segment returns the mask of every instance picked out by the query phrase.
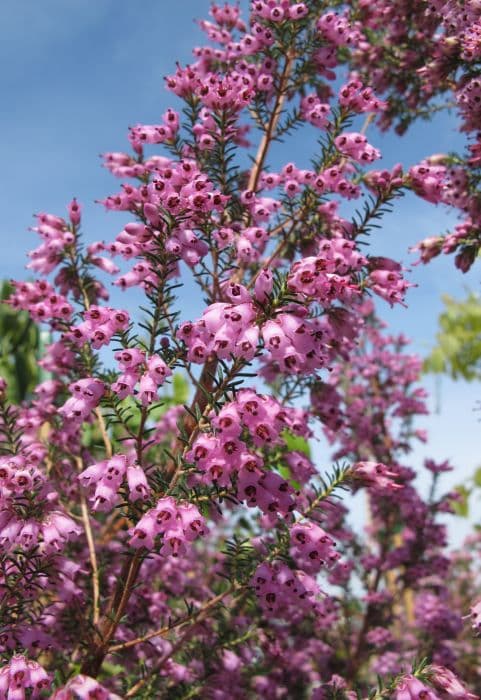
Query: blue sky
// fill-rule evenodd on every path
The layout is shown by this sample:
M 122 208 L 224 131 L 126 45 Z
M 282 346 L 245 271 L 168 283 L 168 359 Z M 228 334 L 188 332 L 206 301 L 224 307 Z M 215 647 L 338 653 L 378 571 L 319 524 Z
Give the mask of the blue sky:
M 93 202 L 119 189 L 119 182 L 100 167 L 99 154 L 106 151 L 127 150 L 127 126 L 138 122 L 155 123 L 174 99 L 163 89 L 163 76 L 175 71 L 175 61 L 189 62 L 191 50 L 202 36 L 193 18 L 207 16 L 209 1 L 196 0 L 168 3 L 163 0 L 142 0 L 141 4 L 105 0 L 44 0 L 39 4 L 27 0 L 3 0 L 0 11 L 0 79 L 3 104 L 0 116 L 0 153 L 4 171 L 0 191 L 0 233 L 2 244 L 0 278 L 25 278 L 25 251 L 37 245 L 35 235 L 28 231 L 34 212 L 45 211 L 62 215 L 73 195 L 84 204 L 83 226 L 87 240 L 110 239 L 122 229 L 122 217 L 108 212 Z M 421 423 L 431 433 L 430 447 L 418 449 L 414 458 L 418 465 L 426 454 L 439 459 L 450 457 L 459 470 L 444 483 L 457 483 L 480 464 L 479 415 L 473 409 L 480 395 L 479 386 L 442 380 L 438 394 L 439 411 Z M 420 284 L 408 294 L 408 309 L 383 307 L 384 316 L 394 330 L 403 331 L 413 339 L 413 350 L 425 355 L 433 343 L 442 292 L 462 298 L 467 286 L 479 292 L 479 266 L 465 276 L 455 270 L 451 258 L 443 257 L 430 265 L 413 268 L 411 280 Z M 408 248 L 422 238 L 451 228 L 456 220 L 445 211 L 411 197 L 404 198 L 371 241 L 373 251 L 412 263 Z M 419 123 L 402 139 L 393 135 L 380 135 L 370 126 L 368 139 L 384 153 L 383 165 L 416 163 L 427 155 L 454 149 L 460 142 L 454 117 L 440 114 L 432 123 Z M 301 167 L 308 166 L 310 139 L 300 134 L 285 146 L 284 161 L 293 160 Z M 436 388 L 435 378 L 427 377 L 425 383 L 430 392 Z M 123 300 L 116 295 L 114 302 L 120 306 Z

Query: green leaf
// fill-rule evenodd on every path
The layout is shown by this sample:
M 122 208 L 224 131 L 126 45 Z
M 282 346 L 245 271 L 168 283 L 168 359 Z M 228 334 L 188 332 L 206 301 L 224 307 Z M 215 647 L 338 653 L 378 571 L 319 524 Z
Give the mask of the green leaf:
M 460 517 L 467 518 L 469 514 L 469 497 L 471 492 L 468 488 L 463 485 L 459 485 L 454 489 L 460 496 L 459 500 L 452 501 L 452 506 L 455 513 Z
M 278 465 L 277 470 L 282 478 L 289 482 L 295 490 L 300 490 L 301 486 L 297 481 L 292 478 L 291 471 L 287 465 L 280 464 L 282 465 Z
M 461 377 L 468 381 L 481 379 L 481 298 L 470 292 L 465 300 L 458 301 L 446 295 L 442 297 L 445 308 L 439 318 L 439 330 L 437 334 L 437 344 L 426 359 L 424 363 L 424 371 L 436 373 L 446 373 L 454 379 Z
M 297 451 L 302 453 L 309 457 L 311 456 L 311 450 L 308 442 L 302 437 L 294 434 L 287 430 L 284 430 L 281 435 L 284 440 L 289 451 Z
M 38 363 L 41 342 L 39 328 L 30 318 L 26 312 L 16 310 L 4 303 L 0 303 L 0 373 L 7 381 L 8 387 L 7 391 L 9 400 L 18 403 L 22 401 L 29 395 L 40 380 L 42 376 Z M 2 301 L 8 298 L 13 290 L 10 284 L 4 282 L 0 289 L 0 297 Z
M 442 373 L 446 371 L 446 362 L 445 355 L 443 351 L 440 347 L 435 347 L 431 353 L 428 357 L 424 362 L 423 368 L 424 372 L 431 373 Z
M 481 488 L 481 466 L 479 467 L 478 467 L 474 473 L 473 478 L 474 485 Z
M 102 665 L 102 671 L 109 677 L 120 675 L 125 673 L 125 667 L 120 665 L 112 663 L 108 661 L 104 661 Z
M 189 387 L 188 383 L 186 379 L 183 375 L 179 373 L 175 373 L 172 378 L 173 396 L 173 402 L 176 404 L 183 404 L 187 403 L 189 396 Z

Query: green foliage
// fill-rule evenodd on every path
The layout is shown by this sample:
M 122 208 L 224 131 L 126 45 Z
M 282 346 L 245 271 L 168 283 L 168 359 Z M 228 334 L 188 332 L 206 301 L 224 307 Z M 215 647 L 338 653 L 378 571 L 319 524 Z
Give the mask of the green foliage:
M 470 292 L 465 300 L 459 302 L 447 295 L 442 296 L 445 307 L 439 318 L 440 329 L 437 335 L 437 344 L 424 362 L 424 371 L 434 373 L 444 373 L 455 379 L 462 378 L 468 381 L 481 379 L 481 298 L 477 295 Z
M 451 502 L 454 511 L 458 516 L 466 518 L 469 516 L 469 497 L 471 493 L 471 489 L 470 489 L 464 485 L 460 485 L 454 488 L 458 495 L 458 500 Z
M 301 452 L 308 457 L 312 456 L 310 446 L 306 439 L 301 436 L 296 435 L 285 429 L 282 434 L 282 438 L 283 438 L 287 447 L 288 451 L 296 451 Z
M 225 556 L 225 562 L 224 566 L 227 574 L 225 579 L 243 585 L 247 584 L 255 569 L 257 564 L 257 560 L 256 553 L 249 539 L 242 539 L 235 534 L 232 539 L 226 541 L 223 553 Z
M 172 395 L 170 400 L 172 405 L 182 405 L 188 402 L 189 394 L 189 385 L 185 376 L 179 373 L 175 373 L 172 378 Z
M 138 400 L 132 396 L 128 396 L 120 400 L 112 395 L 105 399 L 105 405 L 111 410 L 107 415 L 108 423 L 113 431 L 113 439 L 118 440 L 125 439 L 125 430 L 128 430 L 128 437 L 133 438 L 138 434 L 143 419 L 139 409 Z M 147 413 L 148 424 L 151 428 L 168 409 L 174 406 L 187 404 L 189 396 L 189 385 L 185 376 L 179 372 L 174 372 L 171 382 L 167 383 L 166 393 L 161 396 L 157 402 L 149 406 Z M 91 447 L 96 444 L 101 445 L 102 437 L 96 424 L 84 426 L 83 441 L 84 446 Z M 111 381 L 106 377 L 106 382 Z
M 481 489 L 481 465 L 475 471 L 471 478 L 465 483 L 456 486 L 454 490 L 458 495 L 458 500 L 450 502 L 454 511 L 459 517 L 468 518 L 470 515 L 470 500 L 472 496 L 477 496 L 479 501 Z
M 467 381 L 481 380 L 481 297 L 469 291 L 466 300 L 458 301 L 447 295 L 442 296 L 445 307 L 439 318 L 439 325 L 440 329 L 436 336 L 437 344 L 425 360 L 423 368 L 425 372 L 449 375 L 454 380 L 461 378 Z M 470 514 L 469 502 L 473 493 L 478 493 L 481 488 L 481 468 L 479 466 L 468 483 L 457 485 L 454 490 L 458 493 L 458 500 L 452 502 L 453 511 L 460 517 L 468 518 Z
M 481 488 L 481 467 L 478 467 L 473 476 L 473 484 L 477 487 Z
M 0 374 L 8 383 L 7 396 L 12 403 L 19 403 L 24 400 L 39 382 L 41 373 L 38 363 L 38 359 L 41 344 L 39 328 L 30 318 L 27 312 L 15 310 L 3 302 L 8 298 L 13 290 L 12 286 L 7 282 L 3 282 L 0 291 Z
M 0 395 L 0 454 L 17 454 L 20 447 L 20 442 L 21 432 L 17 427 L 18 412 L 13 405 L 9 403 L 5 395 Z
M 400 674 L 389 679 L 384 679 L 377 675 L 377 687 L 370 692 L 367 700 L 379 700 L 392 698 L 394 691 L 398 688 L 404 677 L 405 673 L 400 673 Z M 430 669 L 427 658 L 422 658 L 420 659 L 415 659 L 412 664 L 411 675 L 418 679 L 424 683 L 429 683 L 430 678 L 429 677 Z
M 282 438 L 283 438 L 288 452 L 296 451 L 304 454 L 310 458 L 311 454 L 310 446 L 307 440 L 301 436 L 296 435 L 285 429 L 282 434 Z M 294 489 L 298 490 L 302 487 L 298 482 L 293 479 L 290 468 L 284 463 L 282 463 L 282 454 L 280 457 L 280 462 L 276 466 L 279 473 L 283 478 L 291 482 Z

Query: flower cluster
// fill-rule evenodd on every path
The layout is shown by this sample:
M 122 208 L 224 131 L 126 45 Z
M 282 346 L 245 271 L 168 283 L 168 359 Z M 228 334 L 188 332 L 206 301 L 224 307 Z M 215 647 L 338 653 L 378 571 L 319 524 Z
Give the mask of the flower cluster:
M 120 700 L 120 696 L 112 692 L 93 678 L 80 674 L 68 681 L 63 687 L 59 689 L 51 696 L 53 700 L 70 700 L 73 698 L 81 700 L 85 698 L 95 698 L 95 700 Z
M 36 700 L 44 696 L 43 690 L 51 687 L 51 680 L 48 673 L 36 662 L 28 659 L 22 655 L 16 655 L 11 658 L 9 663 L 0 669 L 0 693 L 5 698 L 17 700 L 23 700 L 28 697 Z
M 362 36 L 359 23 L 351 23 L 345 13 L 343 14 L 338 14 L 335 12 L 327 12 L 320 17 L 316 25 L 317 29 L 323 38 L 336 46 L 341 46 L 353 44 L 358 44 Z
M 247 360 L 251 360 L 256 354 L 259 332 L 253 323 L 257 315 L 256 308 L 249 294 L 245 288 L 238 285 L 239 293 L 235 303 L 216 302 L 205 309 L 201 319 L 195 322 L 186 322 L 181 326 L 178 336 L 186 345 L 189 360 L 196 363 L 203 363 L 214 352 L 219 359 L 227 359 L 234 355 L 240 356 Z
M 200 535 L 205 534 L 205 520 L 194 504 L 178 503 L 171 496 L 157 500 L 156 507 L 147 511 L 140 519 L 131 532 L 130 546 L 138 548 L 143 547 L 153 549 L 156 538 L 161 535 L 162 543 L 160 555 L 177 557 L 181 554 L 185 553 L 187 544 L 193 541 Z
M 136 394 L 142 404 L 147 405 L 156 400 L 158 390 L 173 372 L 160 355 L 152 355 L 147 359 L 145 351 L 136 348 L 122 350 L 116 353 L 115 357 L 122 372 L 118 376 L 117 380 L 113 383 L 111 388 L 118 398 L 122 399 L 130 395 L 134 395 L 138 384 L 138 389 Z
M 80 533 L 80 529 L 73 519 L 58 509 L 57 498 L 44 474 L 37 466 L 20 455 L 0 457 L 0 544 L 7 551 L 18 548 L 26 551 L 38 548 L 45 556 L 63 550 L 70 539 L 75 539 Z M 44 503 L 42 508 L 29 506 L 32 498 Z
M 80 473 L 79 480 L 83 487 L 90 490 L 94 486 L 92 509 L 100 511 L 110 511 L 120 500 L 119 488 L 126 479 L 130 500 L 134 501 L 147 499 L 150 491 L 144 471 L 135 463 L 135 457 L 117 454 L 110 459 L 92 465 Z
M 306 121 L 319 128 L 326 128 L 329 123 L 330 104 L 321 102 L 320 98 L 316 94 L 312 93 L 302 98 L 301 103 L 301 110 L 303 117 Z
M 396 700 L 413 700 L 421 697 L 427 700 L 437 700 L 439 696 L 428 686 L 419 679 L 412 675 L 406 675 L 397 686 L 395 692 L 394 696 Z
M 336 545 L 333 539 L 319 526 L 312 522 L 308 524 L 299 523 L 293 526 L 290 531 L 291 544 L 290 553 L 299 568 L 304 571 L 310 574 L 314 574 L 318 572 L 322 566 L 330 566 L 338 562 L 340 555 L 335 548 Z
M 345 132 L 334 140 L 337 148 L 343 155 L 361 163 L 370 163 L 381 157 L 380 151 L 369 144 L 366 137 L 360 133 L 352 132 Z
M 68 322 L 72 316 L 73 310 L 72 306 L 63 295 L 58 293 L 46 280 L 40 280 L 35 282 L 26 282 L 20 283 L 14 282 L 15 290 L 9 299 L 9 302 L 14 309 L 23 310 L 27 310 L 34 321 L 41 322 L 50 321 L 55 326 L 61 321 Z
M 252 0 L 246 21 L 238 4 L 212 4 L 209 18 L 198 22 L 207 44 L 195 47 L 192 62 L 165 79 L 178 104 L 153 123 L 130 127 L 127 149 L 103 154 L 103 166 L 123 183 L 102 205 L 126 215 L 113 241 L 91 241 L 77 200 L 67 206 L 68 215 L 38 214 L 34 230 L 41 238 L 28 267 L 39 279 L 14 283 L 5 327 L 8 382 L 0 378 L 0 656 L 0 696 L 7 698 L 94 698 L 199 696 L 225 700 L 246 698 L 331 697 L 468 698 L 479 692 L 480 560 L 481 536 L 475 532 L 462 552 L 449 552 L 445 520 L 460 495 L 438 491 L 447 462 L 426 459 L 427 497 L 417 487 L 410 457 L 413 441 L 427 439 L 415 420 L 427 412 L 419 358 L 406 352 L 407 338 L 388 334 L 367 297 L 373 293 L 393 305 L 409 300 L 405 267 L 381 252 L 369 255 L 366 236 L 407 189 L 431 204 L 447 205 L 463 216 L 453 231 L 418 245 L 423 263 L 442 253 L 455 253 L 457 268 L 468 270 L 481 247 L 480 166 L 479 2 L 387 0 L 338 3 L 286 0 Z M 414 119 L 440 109 L 442 95 L 451 95 L 470 143 L 465 155 L 437 154 L 388 169 L 371 169 L 381 154 L 365 131 L 376 127 L 404 132 Z M 39 350 L 39 384 L 23 382 L 22 360 L 13 357 L 29 333 L 9 341 L 17 317 L 11 310 L 49 328 L 48 346 Z M 300 150 L 295 163 L 274 149 L 298 128 L 318 139 L 307 164 Z M 369 517 L 352 527 L 353 499 L 337 499 L 340 489 L 364 490 Z M 318 438 L 322 429 L 334 451 L 334 466 Z M 115 297 L 131 288 L 133 301 L 121 309 Z M 101 279 L 114 275 L 113 301 Z
M 314 579 L 301 571 L 294 571 L 281 562 L 272 563 L 263 563 L 257 568 L 251 582 L 262 610 L 269 616 L 287 615 L 290 608 L 301 610 L 315 611 L 316 603 L 316 597 L 320 591 Z
M 186 459 L 195 465 L 199 473 L 200 482 L 215 483 L 221 486 L 228 486 L 236 475 L 237 481 L 237 498 L 252 507 L 258 506 L 267 516 L 274 516 L 277 512 L 286 515 L 294 509 L 293 487 L 276 472 L 265 470 L 262 449 L 284 444 L 282 434 L 286 429 L 301 435 L 310 435 L 303 413 L 291 408 L 287 410 L 271 397 L 260 395 L 251 390 L 243 389 L 238 392 L 236 400 L 225 405 L 218 414 L 212 417 L 212 424 L 216 434 L 201 434 L 195 440 L 190 451 L 186 453 Z
M 130 128 L 129 140 L 134 150 L 141 155 L 144 144 L 158 144 L 170 141 L 174 138 L 179 128 L 179 116 L 173 109 L 169 109 L 163 116 L 163 125 L 139 125 Z
M 103 346 L 109 344 L 113 336 L 127 330 L 129 323 L 129 317 L 128 313 L 122 310 L 118 310 L 105 306 L 92 305 L 83 313 L 84 322 L 76 326 L 72 326 L 68 336 L 76 343 L 80 345 L 87 343 L 91 344 L 94 349 L 98 349 Z
M 382 463 L 370 462 L 358 462 L 352 465 L 353 474 L 353 478 L 360 481 L 369 486 L 377 489 L 381 489 L 395 490 L 403 486 L 400 484 L 396 484 L 394 480 L 397 476 L 396 472 L 392 471 Z
M 340 88 L 339 93 L 339 104 L 347 110 L 357 113 L 374 112 L 379 112 L 385 110 L 388 104 L 376 97 L 371 87 L 367 87 L 358 79 L 352 79 Z
M 70 384 L 69 389 L 72 395 L 67 400 L 59 410 L 59 412 L 66 420 L 78 423 L 85 421 L 89 418 L 92 412 L 99 404 L 101 399 L 105 392 L 105 384 L 100 379 L 92 377 L 85 377 Z

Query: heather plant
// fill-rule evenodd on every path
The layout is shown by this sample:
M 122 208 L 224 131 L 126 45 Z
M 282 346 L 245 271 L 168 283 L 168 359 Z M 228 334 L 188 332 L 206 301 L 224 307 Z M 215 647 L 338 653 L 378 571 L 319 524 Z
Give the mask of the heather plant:
M 430 105 L 421 84 L 436 70 L 408 72 L 459 34 L 454 72 L 474 70 L 477 55 L 467 55 L 466 23 L 447 27 L 441 7 L 420 3 L 410 16 L 402 3 L 331 3 L 258 0 L 244 21 L 237 5 L 212 5 L 209 20 L 199 21 L 210 43 L 194 49 L 194 62 L 165 78 L 174 102 L 157 124 L 136 124 L 128 131 L 129 151 L 104 153 L 103 164 L 123 184 L 101 204 L 130 218 L 113 241 L 86 242 L 79 201 L 71 200 L 65 217 L 42 212 L 36 216 L 40 245 L 28 255 L 35 280 L 15 282 L 8 304 L 49 331 L 51 340 L 39 362 L 45 378 L 19 406 L 9 402 L 6 381 L 1 380 L 0 607 L 2 618 L 0 696 L 7 698 L 348 698 L 476 698 L 481 688 L 479 667 L 480 591 L 476 555 L 480 537 L 472 536 L 467 551 L 449 554 L 444 519 L 459 495 L 441 492 L 441 473 L 452 469 L 448 462 L 425 461 L 431 485 L 427 497 L 419 491 L 409 459 L 414 441 L 427 439 L 415 421 L 428 411 L 420 383 L 421 361 L 407 351 L 407 339 L 389 334 L 373 303 L 404 304 L 410 284 L 399 262 L 367 251 L 368 234 L 408 189 L 431 201 L 459 206 L 456 192 L 464 187 L 463 212 L 475 217 L 477 162 L 462 161 L 455 174 L 438 160 L 377 171 L 372 164 L 380 158 L 373 121 L 385 129 L 398 122 L 403 130 Z M 275 162 L 295 129 L 315 140 L 311 163 Z M 110 305 L 105 275 L 126 294 L 141 300 L 136 315 Z M 467 237 L 456 237 L 457 265 L 466 270 L 477 249 L 474 223 Z M 354 528 L 348 514 L 363 495 L 367 517 L 364 531 Z M 319 456 L 316 441 L 322 431 L 332 445 L 332 466 Z M 428 98 L 464 87 L 444 77 Z M 469 129 L 474 117 L 460 97 L 461 111 Z M 422 49 L 406 64 L 414 40 Z M 425 241 L 420 247 L 424 262 L 431 258 Z M 390 7 L 409 18 L 402 26 Z

